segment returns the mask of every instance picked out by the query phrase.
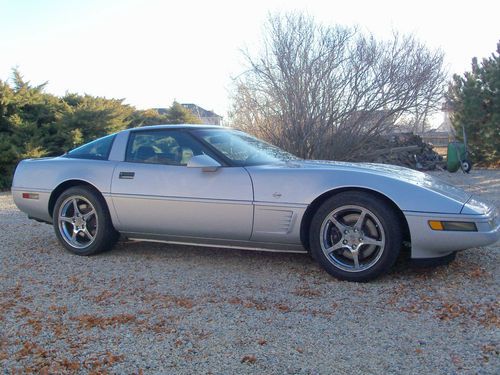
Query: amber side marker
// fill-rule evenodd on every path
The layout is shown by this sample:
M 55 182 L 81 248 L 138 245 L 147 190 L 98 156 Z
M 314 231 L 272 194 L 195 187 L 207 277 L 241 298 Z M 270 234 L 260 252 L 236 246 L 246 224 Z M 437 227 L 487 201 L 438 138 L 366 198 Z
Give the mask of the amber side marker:
M 476 224 L 473 222 L 449 221 L 446 221 L 428 220 L 428 224 L 431 229 L 439 231 L 459 231 L 476 232 L 477 230 Z
M 436 230 L 444 230 L 442 223 L 439 221 L 428 221 L 428 223 L 431 229 Z

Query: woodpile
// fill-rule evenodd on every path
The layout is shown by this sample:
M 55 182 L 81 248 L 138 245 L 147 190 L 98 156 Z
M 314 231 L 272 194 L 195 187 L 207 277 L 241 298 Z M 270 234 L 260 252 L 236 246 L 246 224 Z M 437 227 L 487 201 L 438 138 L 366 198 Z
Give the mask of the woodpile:
M 377 138 L 375 149 L 366 153 L 362 157 L 363 161 L 388 164 L 398 165 L 420 170 L 432 170 L 445 168 L 445 163 L 440 155 L 434 151 L 432 145 L 424 142 L 421 137 L 412 133 L 402 133 L 384 137 Z

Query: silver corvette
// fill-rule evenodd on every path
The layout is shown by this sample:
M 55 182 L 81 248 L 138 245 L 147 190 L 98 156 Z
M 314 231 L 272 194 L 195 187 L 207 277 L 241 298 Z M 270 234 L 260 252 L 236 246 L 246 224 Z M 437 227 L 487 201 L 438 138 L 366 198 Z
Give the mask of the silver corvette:
M 31 218 L 53 224 L 57 238 L 71 252 L 81 255 L 90 255 L 112 248 L 120 235 L 137 240 L 273 251 L 308 252 L 333 276 L 345 280 L 366 281 L 386 272 L 394 263 L 403 245 L 410 248 L 412 258 L 423 260 L 451 260 L 457 250 L 494 243 L 499 239 L 500 225 L 497 210 L 462 190 L 419 172 L 397 166 L 301 160 L 273 146 L 240 131 L 212 126 L 160 125 L 127 130 L 90 142 L 59 157 L 23 160 L 17 166 L 11 191 L 16 205 Z

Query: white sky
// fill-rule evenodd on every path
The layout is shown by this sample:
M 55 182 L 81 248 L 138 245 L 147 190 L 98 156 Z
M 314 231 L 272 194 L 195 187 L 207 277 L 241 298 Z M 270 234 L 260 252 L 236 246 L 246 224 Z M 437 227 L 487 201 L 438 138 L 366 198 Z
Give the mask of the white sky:
M 68 91 L 115 98 L 125 98 L 126 102 L 139 108 L 168 107 L 174 99 L 182 103 L 194 103 L 225 116 L 228 108 L 231 79 L 243 71 L 240 49 L 246 46 L 257 46 L 260 38 L 263 24 L 269 12 L 295 10 L 303 10 L 327 24 L 357 25 L 383 38 L 393 30 L 413 33 L 430 47 L 443 49 L 450 74 L 469 70 L 472 56 L 487 57 L 493 52 L 500 37 L 500 1 L 417 1 L 305 0 L 202 1 L 110 0 L 0 0 L 0 79 L 7 80 L 13 67 L 18 66 L 25 78 L 34 83 L 49 81 L 47 91 L 59 95 Z

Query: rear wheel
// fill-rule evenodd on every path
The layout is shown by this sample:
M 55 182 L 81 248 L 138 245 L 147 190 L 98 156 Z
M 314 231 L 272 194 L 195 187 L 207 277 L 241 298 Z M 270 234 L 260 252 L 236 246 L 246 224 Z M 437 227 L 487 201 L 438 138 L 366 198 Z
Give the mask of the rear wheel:
M 119 236 L 113 227 L 107 207 L 102 197 L 89 188 L 82 186 L 70 188 L 62 193 L 57 200 L 54 208 L 53 217 L 53 223 L 56 235 L 64 247 L 74 253 L 80 255 L 90 255 L 109 250 L 116 242 Z
M 310 228 L 311 250 L 313 257 L 318 260 L 325 270 L 335 277 L 340 279 L 352 281 L 368 281 L 387 271 L 393 265 L 397 258 L 402 244 L 402 233 L 397 213 L 382 200 L 368 193 L 351 191 L 340 193 L 323 203 L 313 217 Z
M 461 164 L 461 167 L 464 173 L 469 173 L 472 168 L 472 164 L 470 160 L 469 159 L 465 159 Z

